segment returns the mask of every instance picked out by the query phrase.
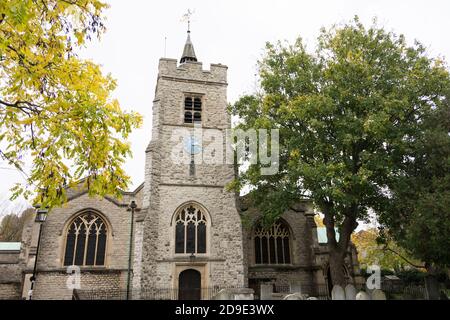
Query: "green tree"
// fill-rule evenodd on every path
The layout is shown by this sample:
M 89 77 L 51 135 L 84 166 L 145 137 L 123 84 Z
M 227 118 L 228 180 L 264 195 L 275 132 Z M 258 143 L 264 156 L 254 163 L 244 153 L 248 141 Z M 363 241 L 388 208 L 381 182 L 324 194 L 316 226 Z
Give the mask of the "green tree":
M 450 265 L 450 124 L 450 93 L 444 103 L 435 105 L 432 110 L 421 122 L 423 129 L 422 134 L 411 140 L 399 172 L 390 179 L 389 187 L 391 196 L 389 206 L 385 206 L 380 215 L 380 221 L 384 227 L 383 233 L 386 238 L 392 238 L 416 258 L 424 262 L 428 273 L 427 282 L 430 298 L 438 298 L 435 276 L 442 270 L 446 270 Z
M 35 210 L 31 208 L 24 211 L 19 215 L 13 213 L 4 216 L 1 221 L 0 226 L 0 241 L 9 242 L 20 242 L 22 238 L 22 233 L 25 223 L 30 219 L 34 218 Z
M 105 31 L 102 14 L 107 5 L 98 0 L 2 0 L 0 7 L 0 157 L 24 173 L 25 159 L 31 158 L 32 163 L 26 184 L 13 187 L 14 197 L 22 194 L 27 198 L 35 191 L 36 197 L 35 201 L 49 207 L 62 204 L 66 200 L 65 187 L 75 185 L 82 177 L 87 176 L 85 182 L 91 194 L 106 194 L 119 195 L 119 188 L 125 188 L 129 179 L 121 167 L 130 153 L 130 145 L 125 141 L 132 129 L 140 125 L 141 117 L 137 114 L 122 111 L 117 100 L 111 98 L 111 92 L 116 88 L 116 81 L 109 75 L 103 75 L 98 65 L 79 58 L 75 52 L 94 36 L 99 36 Z
M 241 189 L 245 184 L 253 187 L 252 195 L 264 216 L 270 220 L 279 215 L 295 201 L 302 197 L 309 197 L 323 214 L 327 232 L 332 283 L 342 285 L 345 281 L 342 266 L 352 233 L 358 225 L 357 220 L 367 218 L 368 209 L 382 207 L 387 201 L 388 178 L 396 173 L 403 158 L 408 140 L 420 131 L 419 119 L 429 112 L 432 105 L 441 103 L 444 89 L 449 84 L 449 75 L 441 60 L 428 57 L 423 46 L 418 43 L 409 46 L 403 38 L 374 25 L 366 29 L 356 18 L 351 23 L 321 31 L 316 53 L 308 53 L 300 38 L 293 45 L 267 44 L 265 55 L 259 63 L 261 90 L 259 94 L 243 96 L 231 107 L 232 113 L 242 119 L 239 128 L 276 128 L 280 130 L 280 150 L 279 173 L 265 177 L 261 173 L 262 163 L 252 164 L 239 177 L 231 187 Z M 336 240 L 335 226 L 339 229 L 340 238 Z

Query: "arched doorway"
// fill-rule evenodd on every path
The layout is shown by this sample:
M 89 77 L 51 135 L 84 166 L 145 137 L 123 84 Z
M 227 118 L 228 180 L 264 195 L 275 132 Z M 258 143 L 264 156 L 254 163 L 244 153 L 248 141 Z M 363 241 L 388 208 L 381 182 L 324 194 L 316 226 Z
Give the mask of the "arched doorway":
M 183 271 L 179 274 L 178 285 L 178 300 L 201 300 L 201 274 L 199 271 L 192 269 L 188 269 Z

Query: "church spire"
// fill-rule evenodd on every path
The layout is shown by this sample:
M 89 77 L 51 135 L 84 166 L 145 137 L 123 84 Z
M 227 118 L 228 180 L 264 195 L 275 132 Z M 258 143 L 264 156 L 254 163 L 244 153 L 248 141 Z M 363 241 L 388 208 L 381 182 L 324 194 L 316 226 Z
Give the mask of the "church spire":
M 184 17 L 187 21 L 188 25 L 187 35 L 187 39 L 184 48 L 182 56 L 179 63 L 183 63 L 191 61 L 196 62 L 197 60 L 194 49 L 193 45 L 190 38 L 190 18 L 192 14 L 193 13 L 189 10 L 188 9 L 188 13 L 184 15 Z

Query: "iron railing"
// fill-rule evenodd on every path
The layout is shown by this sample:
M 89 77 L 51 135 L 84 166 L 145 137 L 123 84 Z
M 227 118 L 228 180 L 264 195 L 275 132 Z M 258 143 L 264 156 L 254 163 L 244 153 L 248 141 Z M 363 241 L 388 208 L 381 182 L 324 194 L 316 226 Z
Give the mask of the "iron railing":
M 132 289 L 129 298 L 133 300 L 191 300 L 189 299 L 212 300 L 222 289 L 240 289 L 236 287 L 219 287 L 215 286 L 215 287 L 184 289 L 181 291 L 177 288 L 154 288 Z M 127 290 L 117 289 L 80 289 L 74 290 L 73 297 L 74 300 L 126 300 L 127 296 Z
M 137 300 L 179 300 L 192 299 L 211 300 L 223 289 L 240 289 L 236 287 L 216 287 L 218 286 L 198 289 L 185 289 L 182 293 L 176 288 L 153 288 L 135 289 L 131 291 L 130 299 Z M 391 286 L 382 284 L 382 289 L 385 293 L 388 300 L 395 299 L 419 300 L 426 299 L 426 288 L 422 285 L 401 285 Z M 127 300 L 127 290 L 109 289 L 85 289 L 83 290 L 74 290 L 73 295 L 73 299 L 78 300 Z M 301 284 L 301 292 L 310 297 L 315 297 L 320 300 L 331 300 L 331 294 L 327 285 L 307 285 Z M 274 285 L 273 293 L 278 294 L 281 296 L 291 293 L 289 285 Z M 364 287 L 364 283 L 360 285 L 355 285 L 357 292 L 362 290 L 367 291 Z M 255 299 L 259 299 L 259 292 L 255 292 Z

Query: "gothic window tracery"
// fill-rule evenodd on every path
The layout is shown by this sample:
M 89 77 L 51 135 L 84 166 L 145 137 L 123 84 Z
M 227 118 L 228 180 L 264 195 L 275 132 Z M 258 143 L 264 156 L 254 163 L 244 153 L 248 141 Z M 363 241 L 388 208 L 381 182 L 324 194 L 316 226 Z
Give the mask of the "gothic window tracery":
M 66 242 L 64 260 L 64 266 L 74 265 L 83 266 L 103 266 L 105 263 L 105 258 L 108 232 L 106 223 L 98 214 L 89 211 L 81 214 L 72 221 L 67 230 L 66 237 Z
M 175 222 L 175 253 L 183 253 L 187 254 L 206 253 L 207 227 L 205 213 L 204 215 L 203 210 L 196 206 L 191 204 L 181 210 L 177 215 Z
M 291 264 L 290 249 L 290 235 L 288 227 L 282 221 L 278 221 L 269 228 L 265 228 L 259 225 L 254 229 L 253 237 L 254 239 L 255 261 L 256 264 Z

